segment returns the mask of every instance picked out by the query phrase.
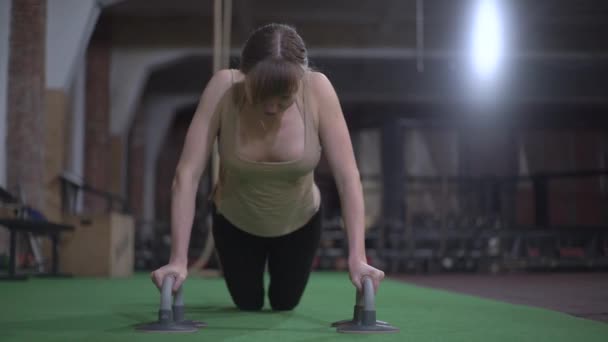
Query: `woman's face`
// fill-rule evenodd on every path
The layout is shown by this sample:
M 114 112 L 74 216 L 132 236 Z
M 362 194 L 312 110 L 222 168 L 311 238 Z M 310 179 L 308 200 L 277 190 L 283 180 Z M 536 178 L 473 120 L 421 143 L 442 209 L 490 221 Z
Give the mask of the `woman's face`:
M 266 100 L 259 104 L 260 107 L 264 114 L 269 116 L 276 115 L 280 114 L 284 112 L 294 103 L 295 99 L 295 93 L 290 95 L 274 96 Z
M 258 103 L 253 103 L 254 108 L 259 111 L 264 113 L 265 115 L 272 116 L 284 113 L 296 100 L 296 94 L 295 92 L 291 94 L 287 94 L 272 96 L 267 99 L 262 101 Z M 247 91 L 247 98 L 251 104 L 252 102 L 249 90 Z

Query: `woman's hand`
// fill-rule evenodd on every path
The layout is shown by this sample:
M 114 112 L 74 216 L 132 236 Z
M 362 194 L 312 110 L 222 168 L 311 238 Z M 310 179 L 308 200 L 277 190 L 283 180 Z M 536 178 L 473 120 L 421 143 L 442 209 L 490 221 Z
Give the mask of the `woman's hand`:
M 162 284 L 164 277 L 170 275 L 174 276 L 175 280 L 172 291 L 176 292 L 187 278 L 188 273 L 186 265 L 175 263 L 170 263 L 154 271 L 150 274 L 152 282 L 154 283 L 159 290 L 162 288 Z
M 378 290 L 380 283 L 384 277 L 384 272 L 369 265 L 364 261 L 359 260 L 361 259 L 354 259 L 349 261 L 349 269 L 351 281 L 355 286 L 358 290 L 362 290 L 362 278 L 366 276 L 370 277 L 373 283 L 375 293 Z

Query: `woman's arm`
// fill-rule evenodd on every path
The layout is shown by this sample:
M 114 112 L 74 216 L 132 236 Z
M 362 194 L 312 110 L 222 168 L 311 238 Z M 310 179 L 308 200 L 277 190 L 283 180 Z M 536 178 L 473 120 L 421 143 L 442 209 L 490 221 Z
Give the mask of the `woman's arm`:
M 203 92 L 187 133 L 181 156 L 176 169 L 172 187 L 171 220 L 171 227 L 172 235 L 170 264 L 175 264 L 186 267 L 187 263 L 187 253 L 195 209 L 195 199 L 200 178 L 206 167 L 219 127 L 219 115 L 215 115 L 215 110 L 220 100 L 231 85 L 231 70 L 219 70 L 211 79 Z
M 348 260 L 351 279 L 357 288 L 361 288 L 361 276 L 371 276 L 376 289 L 384 276 L 383 272 L 367 265 L 365 250 L 365 216 L 362 186 L 348 130 L 337 95 L 331 83 L 326 76 L 315 71 L 311 76 L 313 89 L 318 106 L 317 110 L 319 114 L 319 132 L 321 143 L 336 183 L 340 198 L 343 219 L 346 227 L 349 247 L 349 256 Z

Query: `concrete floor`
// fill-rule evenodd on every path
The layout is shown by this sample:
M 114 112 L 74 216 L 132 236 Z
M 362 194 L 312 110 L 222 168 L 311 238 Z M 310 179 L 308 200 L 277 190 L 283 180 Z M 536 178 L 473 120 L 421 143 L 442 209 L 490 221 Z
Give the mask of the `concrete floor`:
M 567 313 L 578 317 L 600 321 L 608 323 L 608 272 L 581 273 L 526 273 L 491 275 L 463 274 L 421 275 L 407 275 L 397 276 L 392 278 L 420 286 L 435 288 L 518 304 L 539 307 Z

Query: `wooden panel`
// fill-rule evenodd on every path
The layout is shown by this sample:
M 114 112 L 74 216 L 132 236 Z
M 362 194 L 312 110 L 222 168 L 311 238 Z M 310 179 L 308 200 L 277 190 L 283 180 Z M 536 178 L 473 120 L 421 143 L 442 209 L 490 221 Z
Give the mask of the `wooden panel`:
M 124 277 L 132 275 L 134 262 L 134 222 L 132 217 L 113 212 L 109 214 L 99 215 L 86 219 L 79 217 L 66 218 L 66 221 L 74 225 L 76 230 L 72 233 L 64 234 L 60 245 L 61 271 L 78 276 L 119 277 Z
M 103 276 L 109 273 L 108 253 L 110 242 L 109 216 L 97 216 L 85 220 L 79 217 L 74 217 L 66 218 L 66 222 L 75 226 L 75 231 L 72 233 L 63 234 L 60 246 L 60 267 L 62 271 L 78 276 Z

